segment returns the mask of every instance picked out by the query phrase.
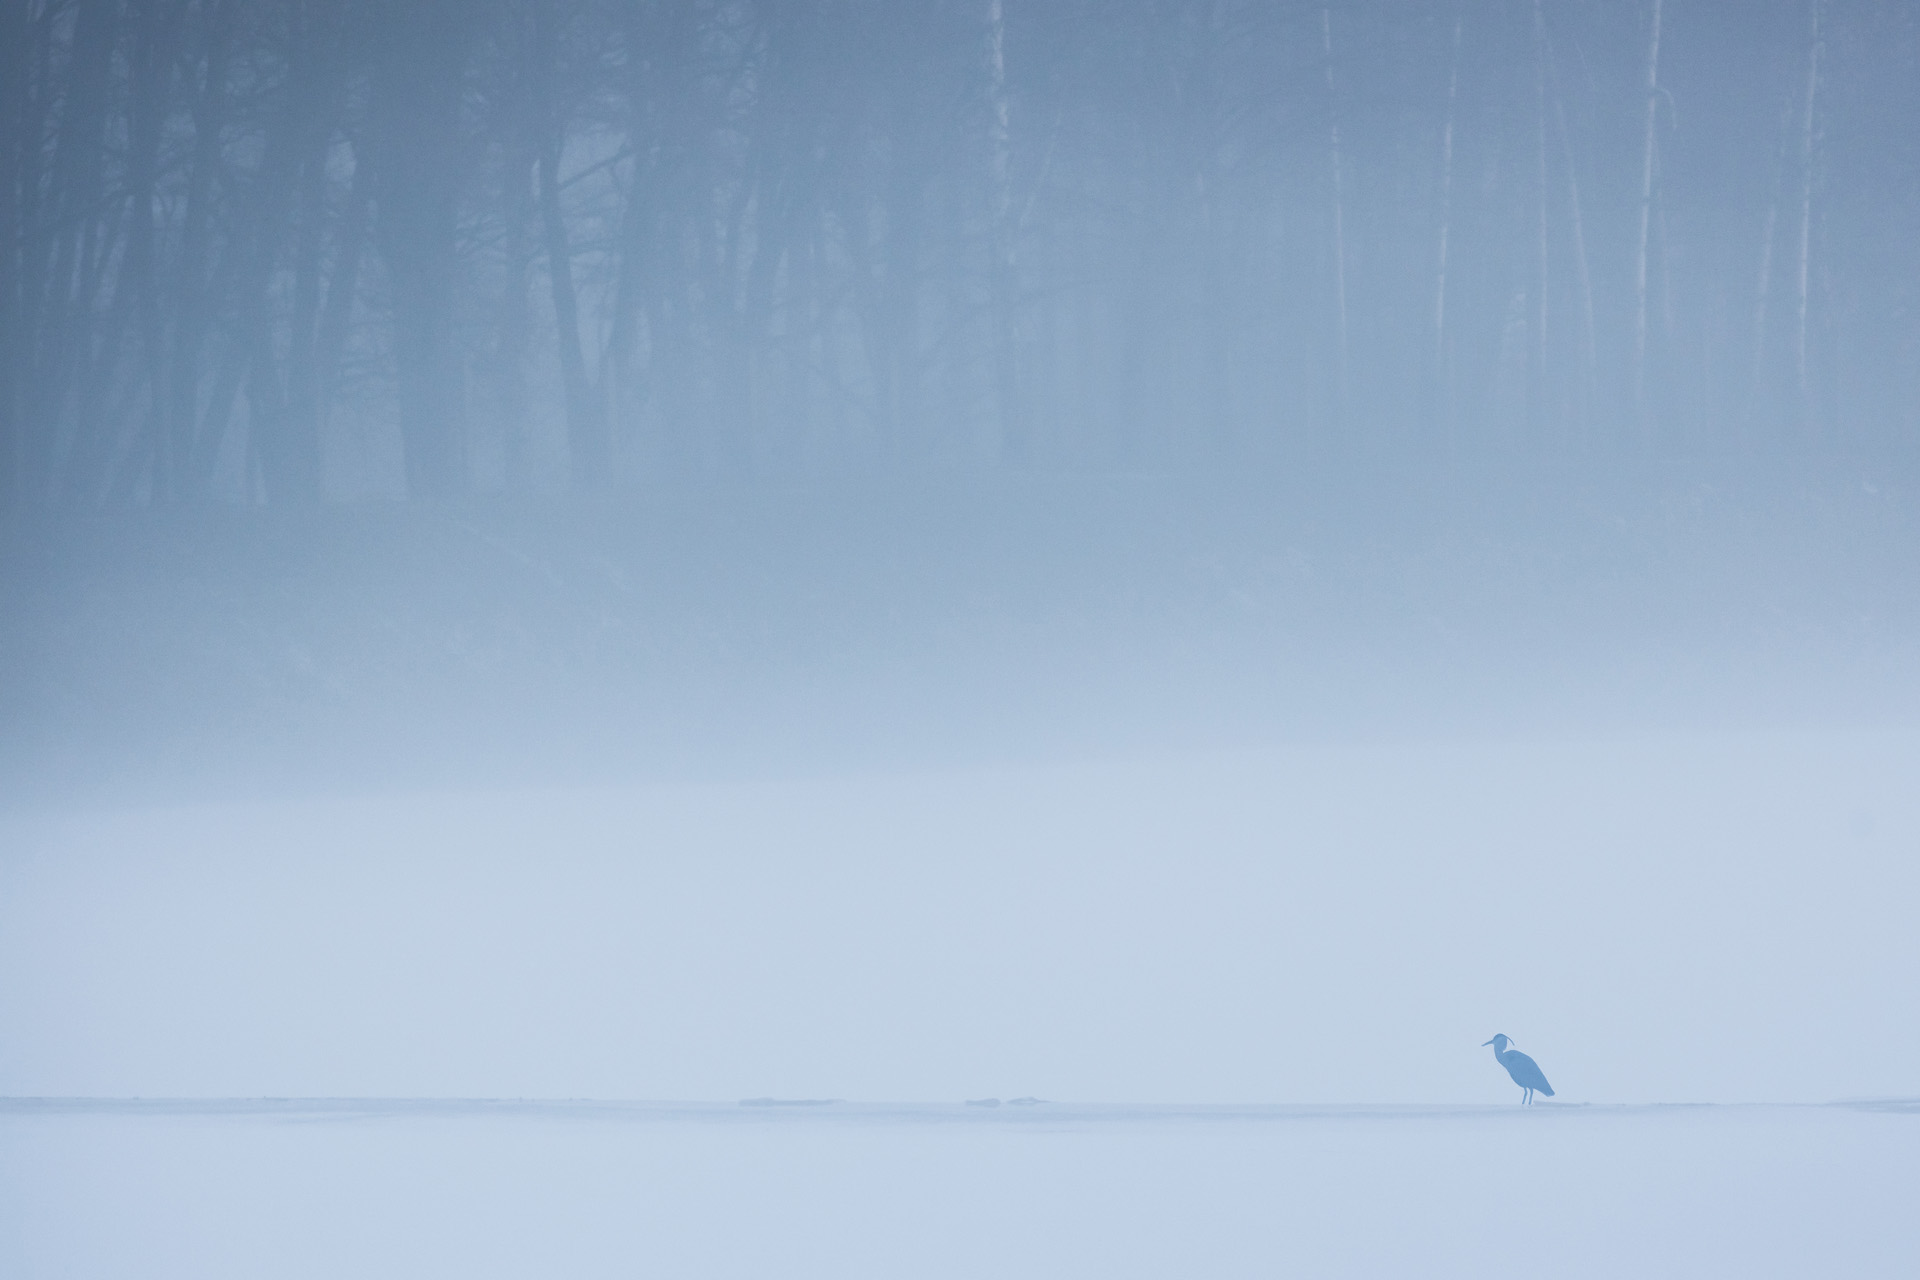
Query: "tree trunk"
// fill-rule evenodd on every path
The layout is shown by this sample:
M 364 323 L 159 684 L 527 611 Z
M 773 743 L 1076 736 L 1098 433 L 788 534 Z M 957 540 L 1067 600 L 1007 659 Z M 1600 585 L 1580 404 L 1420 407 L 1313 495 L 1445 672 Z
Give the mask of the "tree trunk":
M 17 507 L 28 501 L 33 454 L 45 429 L 45 419 L 36 413 L 43 394 L 41 325 L 50 322 L 51 243 L 58 199 L 47 178 L 55 163 L 41 140 L 53 135 L 57 96 L 52 89 L 54 56 L 51 22 L 29 20 L 30 9 L 25 0 L 9 0 L 21 8 L 19 29 L 26 34 L 25 47 L 11 50 L 19 55 L 19 76 L 0 83 L 0 94 L 7 95 L 17 113 L 13 137 L 14 174 L 11 183 L 18 240 L 6 245 L 16 269 L 11 281 L 0 279 L 0 290 L 11 283 L 14 341 L 0 356 L 11 371 L 12 389 L 8 401 L 13 418 L 13 442 L 0 466 L 11 472 L 10 499 Z
M 1768 379 L 1766 365 L 1776 247 L 1788 155 L 1793 148 L 1795 129 L 1795 94 L 1790 94 L 1782 112 L 1779 141 L 1776 149 L 1767 209 L 1763 219 L 1760 240 L 1760 258 L 1754 292 L 1750 385 L 1750 413 L 1757 414 L 1767 401 Z
M 503 483 L 508 492 L 521 492 L 531 487 L 528 373 L 531 345 L 530 268 L 535 253 L 532 232 L 536 203 L 533 185 L 538 164 L 536 149 L 517 137 L 509 144 L 502 179 L 503 276 L 491 377 L 495 389 L 494 414 L 501 434 Z
M 236 17 L 236 0 L 215 0 L 206 20 L 203 78 L 192 109 L 194 142 L 173 291 L 173 339 L 166 391 L 168 404 L 156 460 L 154 491 L 159 500 L 180 502 L 193 496 L 193 461 L 199 429 L 202 352 L 210 322 L 206 275 L 213 224 L 212 195 L 216 173 L 223 161 L 224 133 L 229 108 L 227 81 Z
M 562 17 L 551 4 L 537 6 L 528 73 L 532 83 L 533 127 L 538 130 L 539 209 L 562 376 L 571 477 L 576 488 L 596 488 L 608 481 L 610 445 L 604 408 L 587 368 L 580 331 L 579 309 L 559 174 L 561 154 L 568 128 L 567 113 L 555 99 Z
M 1323 64 L 1327 102 L 1332 193 L 1332 231 L 1335 343 L 1333 378 L 1333 412 L 1336 425 L 1344 426 L 1347 402 L 1347 373 L 1349 344 L 1346 269 L 1344 167 L 1335 84 L 1330 6 L 1322 6 Z
M 1550 422 L 1548 381 L 1549 259 L 1549 192 L 1547 150 L 1547 93 L 1545 20 L 1541 0 L 1533 0 L 1535 152 L 1535 255 L 1529 360 L 1529 415 L 1535 432 L 1545 431 Z
M 26 172 L 26 123 L 28 112 L 29 29 L 27 0 L 0 0 L 0 524 L 11 516 L 17 503 L 22 368 L 24 281 L 23 245 Z
M 1795 304 L 1794 365 L 1796 410 L 1803 425 L 1811 425 L 1814 417 L 1808 354 L 1810 302 L 1810 267 L 1814 202 L 1817 129 L 1816 113 L 1823 42 L 1820 0 L 1809 0 L 1807 68 L 1800 145 L 1801 184 L 1799 233 L 1795 274 Z
M 559 188 L 559 140 L 549 135 L 539 160 L 541 220 L 557 329 L 556 337 L 562 369 L 571 473 L 576 487 L 593 488 L 606 483 L 610 449 L 605 414 L 586 366 L 580 334 L 577 297 L 573 278 L 572 257 Z
M 50 269 L 41 279 L 42 296 L 34 300 L 32 340 L 38 349 L 26 419 L 34 425 L 22 465 L 28 490 L 42 502 L 54 501 L 70 398 L 84 383 L 84 363 L 91 343 L 103 236 L 102 219 L 102 203 L 111 72 L 117 32 L 117 6 L 107 0 L 82 0 L 75 17 L 51 176 L 54 211 Z
M 1456 14 L 1451 41 L 1447 100 L 1441 141 L 1438 231 L 1433 312 L 1433 342 L 1429 375 L 1431 417 L 1445 425 L 1450 450 L 1452 424 L 1447 332 L 1448 277 L 1450 262 L 1455 127 L 1457 106 L 1463 15 Z
M 129 161 L 130 214 L 128 260 L 138 297 L 141 351 L 151 407 L 146 420 L 156 422 L 165 402 L 167 354 L 158 265 L 155 187 L 160 136 L 167 112 L 175 36 L 186 5 L 150 3 L 143 14 L 135 63 Z
M 117 353 L 118 337 L 131 309 L 139 343 L 142 371 L 149 398 L 158 395 L 165 363 L 162 313 L 158 294 L 155 202 L 158 159 L 175 35 L 183 7 L 168 0 L 150 0 L 135 11 L 128 71 L 130 83 L 127 121 L 125 243 L 103 352 L 109 365 Z M 61 487 L 64 498 L 89 506 L 105 496 L 120 435 L 118 418 L 101 408 L 113 370 L 106 367 L 84 376 L 75 418 L 73 444 L 65 465 Z
M 1654 0 L 1645 66 L 1642 158 L 1635 265 L 1635 319 L 1632 356 L 1632 390 L 1635 412 L 1644 441 L 1651 440 L 1651 415 L 1647 397 L 1647 375 L 1649 312 L 1649 255 L 1654 196 L 1659 53 L 1662 29 L 1662 0 Z
M 317 323 L 315 351 L 317 413 L 323 426 L 336 393 L 358 290 L 360 267 L 368 235 L 372 182 L 370 170 L 363 153 L 356 148 L 353 169 L 335 237 L 334 263 L 326 283 L 326 290 Z
M 274 430 L 256 440 L 262 487 L 269 502 L 313 505 L 323 497 L 321 430 L 323 373 L 320 349 L 324 231 L 328 184 L 327 161 L 337 126 L 344 84 L 336 7 L 327 0 L 304 0 L 295 7 L 289 83 L 289 111 L 284 126 L 284 179 L 274 178 L 287 194 L 267 201 L 259 231 L 256 287 L 264 319 L 267 288 L 276 269 L 280 238 L 291 219 L 293 292 L 288 326 L 286 375 Z M 267 343 L 260 353 L 271 362 L 274 348 Z
M 1554 108 L 1562 158 L 1567 173 L 1568 213 L 1581 311 L 1580 354 L 1580 378 L 1577 390 L 1575 425 L 1582 433 L 1589 426 L 1597 394 L 1598 365 L 1596 316 L 1590 261 L 1584 224 L 1584 207 L 1579 185 L 1578 170 L 1566 116 L 1564 97 L 1560 91 L 1556 62 L 1550 40 L 1547 46 L 1548 71 L 1553 81 Z
M 922 243 L 924 232 L 924 155 L 907 129 L 910 104 L 901 100 L 896 96 L 894 132 L 888 160 L 887 232 L 881 312 L 884 335 L 886 397 L 893 461 L 902 462 L 921 451 L 920 342 L 919 303 Z
M 994 382 L 1000 417 L 1000 454 L 1003 460 L 1020 463 L 1027 460 L 1031 446 L 1021 395 L 1018 340 L 1017 228 L 1014 223 L 1011 178 L 1010 105 L 1005 63 L 1005 26 L 1003 0 L 988 0 L 989 176 L 992 202 L 991 295 Z
M 456 0 L 397 0 L 374 11 L 386 23 L 375 65 L 375 118 L 377 236 L 393 287 L 397 404 L 407 490 L 415 497 L 442 498 L 461 495 L 468 487 L 463 405 L 463 370 L 453 328 L 453 310 L 458 274 L 457 205 L 467 31 L 472 27 L 470 11 Z

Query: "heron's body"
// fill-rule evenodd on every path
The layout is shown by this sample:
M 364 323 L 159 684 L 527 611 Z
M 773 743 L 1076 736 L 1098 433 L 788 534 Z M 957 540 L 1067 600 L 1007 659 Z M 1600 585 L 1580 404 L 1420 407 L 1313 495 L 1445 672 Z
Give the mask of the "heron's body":
M 1493 1046 L 1496 1058 L 1507 1071 L 1515 1084 L 1523 1089 L 1523 1105 L 1531 1104 L 1535 1092 L 1552 1097 L 1554 1092 L 1537 1063 L 1528 1055 L 1517 1050 L 1507 1048 L 1510 1038 L 1502 1034 L 1485 1043 Z

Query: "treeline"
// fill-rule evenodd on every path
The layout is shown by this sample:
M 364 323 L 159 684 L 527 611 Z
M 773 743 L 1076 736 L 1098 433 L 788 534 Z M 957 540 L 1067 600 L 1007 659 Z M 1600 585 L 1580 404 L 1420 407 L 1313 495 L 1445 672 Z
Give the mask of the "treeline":
M 1328 5 L 1257 0 L 0 0 L 0 487 L 15 508 L 607 488 L 700 474 L 781 475 L 868 468 L 1237 466 L 1326 456 L 1909 449 L 1920 422 L 1920 21 L 1902 0 L 1346 0 Z

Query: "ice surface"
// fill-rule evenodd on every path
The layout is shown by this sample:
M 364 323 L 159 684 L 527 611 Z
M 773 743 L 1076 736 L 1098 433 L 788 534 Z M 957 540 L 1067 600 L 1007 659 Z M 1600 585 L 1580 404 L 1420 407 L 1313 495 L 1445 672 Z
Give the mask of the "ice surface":
M 1581 742 L 1397 742 L 966 771 L 592 791 L 428 796 L 17 817 L 0 834 L 0 1095 L 1065 1098 L 1093 1101 L 1508 1104 L 1518 1093 L 1482 1042 L 1501 1031 L 1537 1060 L 1564 1102 L 1811 1102 L 1920 1095 L 1920 1023 L 1911 1016 L 1920 893 L 1920 736 L 1863 733 L 1655 737 Z
M 1920 1114 L 1832 1107 L 1250 1108 L 861 1106 L 785 1110 L 719 1105 L 428 1103 L 50 1105 L 14 1101 L 0 1107 L 0 1253 L 10 1277 L 140 1278 L 387 1277 L 952 1277 L 1593 1276 L 1910 1276 L 1920 1256 Z
M 0 1277 L 58 1277 L 1012 1277 L 1913 1275 L 1920 1253 L 1920 1107 L 1829 1104 L 1920 1095 L 1920 1031 L 1911 1015 L 1920 892 L 1920 738 L 1894 733 L 1650 737 L 1588 742 L 1394 742 L 952 772 L 579 791 L 412 796 L 6 817 L 0 839 Z M 1529 1110 L 1482 1042 L 1501 1031 L 1538 1059 L 1560 1097 Z M 459 1098 L 724 1098 L 712 1104 L 461 1102 Z M 739 1106 L 741 1099 L 943 1099 L 920 1105 Z M 133 1098 L 347 1097 L 343 1102 L 107 1102 Z

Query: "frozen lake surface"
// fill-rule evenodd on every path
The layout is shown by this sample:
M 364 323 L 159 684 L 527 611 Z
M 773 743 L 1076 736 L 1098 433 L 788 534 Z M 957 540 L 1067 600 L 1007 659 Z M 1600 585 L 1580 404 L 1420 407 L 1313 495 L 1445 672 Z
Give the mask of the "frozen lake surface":
M 952 772 L 518 793 L 414 795 L 0 816 L 0 1276 L 5 1280 L 751 1277 L 755 1280 L 979 1277 L 1914 1276 L 1920 1266 L 1920 1105 L 1822 1103 L 1920 1095 L 1911 977 L 1919 968 L 1920 736 L 1904 733 L 1364 744 Z M 1529 1110 L 1483 1042 L 1499 1031 L 1537 1057 L 1559 1094 Z M 758 1097 L 945 1099 L 922 1105 L 739 1106 Z M 706 1104 L 449 1100 L 461 1098 L 721 1098 Z M 987 1094 L 1068 1099 L 1032 1106 L 966 1107 Z M 1112 1106 L 1153 1097 L 1213 1106 Z
M 1298 1107 L 859 1104 L 767 1108 L 733 1104 L 422 1100 L 14 1100 L 0 1102 L 0 1258 L 9 1277 L 322 1277 L 1139 1277 L 1536 1275 L 1541 1276 L 1910 1276 L 1920 1261 L 1920 1103 L 1795 1106 Z

